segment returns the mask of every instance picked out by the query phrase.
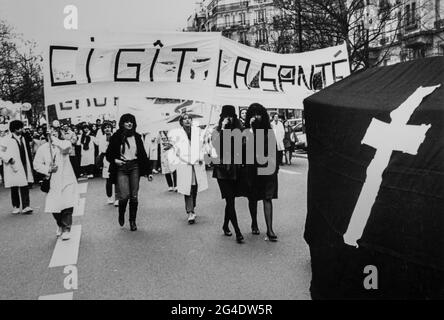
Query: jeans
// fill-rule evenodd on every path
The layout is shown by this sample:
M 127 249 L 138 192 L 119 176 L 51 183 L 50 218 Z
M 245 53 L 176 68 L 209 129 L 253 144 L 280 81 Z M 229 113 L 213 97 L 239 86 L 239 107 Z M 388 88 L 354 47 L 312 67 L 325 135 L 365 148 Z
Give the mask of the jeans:
M 138 202 L 139 181 L 140 179 L 139 168 L 137 160 L 132 160 L 123 165 L 118 168 L 117 172 L 116 195 L 118 200 L 130 200 L 130 202 Z
M 22 208 L 24 208 L 29 207 L 30 203 L 29 192 L 29 188 L 28 186 L 25 186 L 21 187 L 11 187 L 11 198 L 13 207 L 20 208 L 20 204 L 22 204 Z M 20 190 L 20 194 L 19 196 L 19 192 Z M 21 199 L 20 201 L 20 197 L 21 195 Z
M 53 213 L 53 215 L 56 221 L 58 226 L 62 229 L 62 232 L 69 232 L 71 231 L 72 221 L 72 217 L 74 208 L 73 207 L 62 210 L 60 213 Z
M 196 202 L 198 186 L 196 185 L 192 185 L 191 187 L 191 191 L 189 196 L 187 195 L 183 196 L 185 197 L 185 202 L 186 212 L 189 213 L 194 213 L 194 210 L 196 206 Z

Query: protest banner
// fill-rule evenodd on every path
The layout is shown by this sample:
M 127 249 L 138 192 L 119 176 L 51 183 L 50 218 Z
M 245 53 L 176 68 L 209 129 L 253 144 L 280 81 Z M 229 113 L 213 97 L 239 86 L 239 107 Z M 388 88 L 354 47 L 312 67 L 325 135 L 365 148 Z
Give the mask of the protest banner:
M 93 38 L 87 37 L 73 41 L 59 41 L 55 40 L 48 44 L 44 60 L 45 100 L 47 106 L 52 106 L 58 118 L 71 117 L 83 110 L 81 100 L 88 101 L 105 97 L 120 97 L 125 96 L 170 98 L 205 102 L 210 105 L 221 105 L 225 104 L 246 105 L 257 102 L 269 107 L 290 108 L 302 107 L 302 100 L 322 88 L 342 79 L 350 74 L 347 50 L 345 44 L 315 51 L 297 54 L 277 54 L 248 47 L 222 37 L 220 33 L 191 33 L 106 34 Z M 89 112 L 95 114 L 94 108 L 104 108 L 93 103 L 86 103 Z

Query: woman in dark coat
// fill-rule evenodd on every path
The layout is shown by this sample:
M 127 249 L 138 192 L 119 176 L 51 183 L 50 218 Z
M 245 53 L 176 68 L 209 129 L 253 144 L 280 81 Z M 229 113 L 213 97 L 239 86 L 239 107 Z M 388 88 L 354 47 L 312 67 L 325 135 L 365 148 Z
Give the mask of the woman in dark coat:
M 242 243 L 244 238 L 239 228 L 235 208 L 235 198 L 241 196 L 247 196 L 241 184 L 245 179 L 241 179 L 241 166 L 240 161 L 236 164 L 235 159 L 233 138 L 230 145 L 231 147 L 231 158 L 229 162 L 223 160 L 224 150 L 223 132 L 227 130 L 231 131 L 237 128 L 241 134 L 242 126 L 235 112 L 234 106 L 228 105 L 224 105 L 220 116 L 219 123 L 215 130 L 218 135 L 219 142 L 218 159 L 219 164 L 214 164 L 213 174 L 213 178 L 216 178 L 220 189 L 222 198 L 226 200 L 225 214 L 223 228 L 224 234 L 227 236 L 231 236 L 232 234 L 229 228 L 229 221 L 233 226 L 236 236 L 236 240 L 238 243 Z M 240 157 L 239 153 L 237 156 Z
M 135 118 L 132 114 L 124 114 L 120 119 L 119 124 L 119 128 L 112 136 L 109 142 L 106 154 L 106 158 L 110 165 L 110 181 L 116 185 L 116 198 L 119 202 L 119 222 L 120 226 L 124 226 L 124 216 L 129 199 L 129 219 L 131 231 L 137 231 L 136 220 L 138 205 L 138 195 L 140 176 L 147 176 L 149 181 L 152 181 L 151 170 L 141 135 L 136 132 L 137 125 Z
M 250 130 L 253 134 L 255 150 L 254 164 L 247 164 L 249 170 L 247 179 L 248 185 L 248 192 L 249 208 L 252 221 L 252 232 L 256 235 L 260 233 L 258 228 L 257 219 L 257 201 L 263 200 L 264 213 L 267 230 L 267 240 L 273 241 L 277 241 L 277 237 L 273 230 L 272 224 L 273 216 L 273 210 L 272 199 L 278 199 L 278 176 L 279 165 L 276 139 L 270 125 L 269 115 L 264 107 L 260 104 L 254 103 L 248 108 L 246 119 L 246 130 Z M 257 140 L 256 142 L 258 130 L 263 130 L 265 139 L 259 142 L 264 144 L 265 155 L 266 159 L 272 147 L 276 155 L 265 164 L 259 164 L 257 160 L 258 155 L 256 150 Z M 258 169 L 270 166 L 274 171 L 268 175 L 258 173 Z M 271 142 L 275 145 L 268 145 L 268 135 L 272 135 Z M 252 142 L 247 141 L 247 144 Z

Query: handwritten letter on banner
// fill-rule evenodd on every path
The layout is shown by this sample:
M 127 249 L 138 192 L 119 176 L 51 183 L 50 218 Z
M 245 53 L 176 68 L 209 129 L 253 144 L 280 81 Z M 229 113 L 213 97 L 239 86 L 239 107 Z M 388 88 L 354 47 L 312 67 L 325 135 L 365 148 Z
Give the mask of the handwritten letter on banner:
M 344 45 L 297 54 L 277 54 L 248 47 L 224 38 L 218 33 L 149 33 L 145 34 L 110 34 L 97 37 L 91 42 L 89 37 L 68 41 L 53 41 L 48 45 L 45 54 L 45 100 L 47 106 L 54 105 L 59 117 L 72 117 L 82 112 L 82 108 L 97 105 L 84 102 L 95 98 L 132 96 L 170 98 L 201 101 L 210 104 L 248 105 L 254 102 L 260 103 L 267 107 L 292 108 L 302 107 L 302 101 L 317 90 L 342 79 L 350 74 L 347 51 Z M 111 102 L 106 106 L 114 106 Z

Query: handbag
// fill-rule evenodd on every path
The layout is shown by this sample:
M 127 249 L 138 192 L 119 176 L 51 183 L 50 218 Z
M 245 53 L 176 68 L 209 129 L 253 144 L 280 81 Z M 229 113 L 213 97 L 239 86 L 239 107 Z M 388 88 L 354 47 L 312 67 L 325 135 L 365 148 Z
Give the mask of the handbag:
M 52 173 L 49 178 L 47 178 L 43 179 L 40 185 L 40 190 L 45 193 L 48 193 L 50 189 L 50 181 Z

